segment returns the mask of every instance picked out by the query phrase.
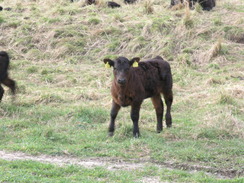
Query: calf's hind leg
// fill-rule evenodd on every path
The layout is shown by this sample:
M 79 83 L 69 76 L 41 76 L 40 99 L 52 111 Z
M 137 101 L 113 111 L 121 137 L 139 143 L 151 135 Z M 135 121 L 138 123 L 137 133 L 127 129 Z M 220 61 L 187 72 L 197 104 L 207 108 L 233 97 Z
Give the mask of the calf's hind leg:
M 140 137 L 139 127 L 138 123 L 139 119 L 139 114 L 140 110 L 141 102 L 137 103 L 138 102 L 134 103 L 133 103 L 131 107 L 131 119 L 133 122 L 133 136 L 136 138 Z
M 12 100 L 13 100 L 14 102 L 16 89 L 16 85 L 15 81 L 7 77 L 6 79 L 2 81 L 2 83 L 11 89 L 11 92 L 13 96 Z
M 170 90 L 164 93 L 164 97 L 167 108 L 165 117 L 166 119 L 166 123 L 167 127 L 171 127 L 172 125 L 171 109 L 171 107 L 173 100 L 173 95 L 172 90 Z
M 9 78 L 7 78 L 1 82 L 3 83 L 3 84 L 10 88 L 13 95 L 15 95 L 16 88 L 16 84 L 15 81 Z
M 4 92 L 4 90 L 2 86 L 0 84 L 0 102 L 1 102 Z
M 151 98 L 153 104 L 156 112 L 157 120 L 157 133 L 159 133 L 163 130 L 163 126 L 162 122 L 163 118 L 164 106 L 160 95 L 161 94 L 157 95 Z

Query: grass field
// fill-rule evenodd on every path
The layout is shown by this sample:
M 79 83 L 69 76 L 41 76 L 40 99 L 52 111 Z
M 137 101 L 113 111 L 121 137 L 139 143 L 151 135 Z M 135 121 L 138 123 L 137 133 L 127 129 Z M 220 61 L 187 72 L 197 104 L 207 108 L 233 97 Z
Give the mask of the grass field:
M 94 158 L 114 159 L 131 162 L 146 162 L 145 166 L 134 170 L 120 169 L 111 171 L 105 167 L 99 166 L 92 168 L 76 165 L 61 165 L 28 160 L 8 161 L 0 158 L 0 182 L 194 182 L 244 182 L 244 66 L 244 0 L 217 0 L 217 5 L 211 12 L 203 12 L 199 7 L 194 10 L 168 10 L 169 0 L 143 1 L 133 5 L 126 5 L 119 1 L 123 6 L 119 9 L 108 9 L 101 0 L 99 5 L 82 6 L 83 2 L 70 3 L 69 0 L 12 0 L 0 0 L 0 6 L 12 8 L 12 11 L 0 11 L 0 50 L 6 50 L 11 56 L 11 66 L 10 75 L 18 84 L 17 100 L 12 104 L 10 93 L 6 92 L 0 107 L 0 150 L 8 152 L 21 152 L 33 156 L 44 155 L 62 157 L 74 157 L 79 159 Z M 130 58 L 139 56 L 142 60 L 159 55 L 168 60 L 172 68 L 174 84 L 173 88 L 174 98 L 172 109 L 173 127 L 156 134 L 156 116 L 150 99 L 145 100 L 142 106 L 139 124 L 142 138 L 134 139 L 132 135 L 132 124 L 129 113 L 130 108 L 123 108 L 118 115 L 114 137 L 107 137 L 107 131 L 111 102 L 110 87 L 112 79 L 112 70 L 105 69 L 102 60 L 106 57 L 112 58 L 123 56 Z

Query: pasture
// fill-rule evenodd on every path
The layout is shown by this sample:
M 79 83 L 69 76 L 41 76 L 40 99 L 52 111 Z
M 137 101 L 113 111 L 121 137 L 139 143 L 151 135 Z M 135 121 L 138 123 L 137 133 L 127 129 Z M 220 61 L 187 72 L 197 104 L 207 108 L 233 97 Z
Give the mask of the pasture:
M 111 9 L 102 1 L 97 5 L 82 6 L 84 2 L 78 1 L 72 3 L 68 0 L 0 0 L 0 6 L 13 9 L 0 12 L 0 51 L 7 51 L 11 57 L 9 74 L 16 82 L 18 87 L 16 100 L 12 103 L 10 94 L 7 87 L 0 106 L 0 182 L 188 182 L 243 182 L 244 168 L 244 21 L 244 0 L 216 0 L 216 6 L 210 11 L 203 11 L 197 6 L 195 10 L 182 9 L 178 10 L 168 9 L 171 0 L 142 1 L 138 3 L 125 5 L 122 0 L 116 0 L 122 7 Z M 120 111 L 116 121 L 116 130 L 113 137 L 109 137 L 107 133 L 110 115 L 111 99 L 110 89 L 112 78 L 112 70 L 104 67 L 103 59 L 124 56 L 128 58 L 139 57 L 143 60 L 157 56 L 161 56 L 170 63 L 173 77 L 173 87 L 174 99 L 172 107 L 172 128 L 166 128 L 165 120 L 163 133 L 156 133 L 156 115 L 150 98 L 142 103 L 139 122 L 141 137 L 137 139 L 132 137 L 132 123 L 130 117 L 130 107 L 124 108 Z M 91 166 L 82 162 L 91 161 Z

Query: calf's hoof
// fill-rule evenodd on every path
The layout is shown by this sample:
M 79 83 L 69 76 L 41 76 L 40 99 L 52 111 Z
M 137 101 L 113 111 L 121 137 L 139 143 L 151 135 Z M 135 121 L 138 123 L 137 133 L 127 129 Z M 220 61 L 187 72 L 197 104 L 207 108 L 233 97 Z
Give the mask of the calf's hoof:
M 161 126 L 159 127 L 157 127 L 156 131 L 157 133 L 161 133 L 163 129 L 163 127 Z
M 139 138 L 140 137 L 140 133 L 137 132 L 133 134 L 134 138 Z
M 162 129 L 160 130 L 157 129 L 156 131 L 157 133 L 161 133 L 162 131 Z
M 168 127 L 166 128 L 171 128 L 172 126 L 172 124 L 170 124 L 166 126 Z
M 114 134 L 114 132 L 108 132 L 108 136 L 112 137 Z

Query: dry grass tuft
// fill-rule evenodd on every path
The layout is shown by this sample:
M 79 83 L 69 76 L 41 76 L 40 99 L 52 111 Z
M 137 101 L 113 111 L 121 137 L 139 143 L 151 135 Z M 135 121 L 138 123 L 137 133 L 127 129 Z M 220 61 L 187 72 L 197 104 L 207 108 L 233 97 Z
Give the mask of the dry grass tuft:
M 222 40 L 220 39 L 218 39 L 216 43 L 207 51 L 203 52 L 197 51 L 194 55 L 195 58 L 194 59 L 196 63 L 200 64 L 204 64 L 209 63 L 213 58 L 217 58 L 215 60 L 215 62 L 221 63 L 225 63 L 226 62 L 226 58 L 221 56 L 219 56 L 219 55 L 221 51 Z
M 171 10 L 176 11 L 176 10 L 180 10 L 185 8 L 184 4 L 180 3 L 176 5 L 172 7 L 171 6 Z
M 218 40 L 212 47 L 208 52 L 208 61 L 212 59 L 214 57 L 218 56 L 221 50 L 221 46 L 222 42 L 221 39 L 218 39 Z
M 178 2 L 177 4 L 171 7 L 171 10 L 175 11 L 178 10 L 184 9 L 186 5 L 185 6 L 185 2 L 181 3 L 182 2 Z
M 244 130 L 243 132 L 244 125 L 241 120 L 237 119 L 233 114 L 232 110 L 227 107 L 226 108 L 219 110 L 214 110 L 212 115 L 207 114 L 204 120 L 203 124 L 199 125 L 199 130 L 207 132 L 208 131 L 214 130 L 216 131 L 214 135 L 218 138 L 232 138 L 237 137 L 244 138 Z M 198 134 L 194 134 L 197 135 L 199 138 L 199 136 L 201 133 L 201 132 Z M 215 112 L 215 116 L 214 114 Z
M 146 14 L 152 14 L 154 11 L 153 4 L 153 0 L 148 0 L 144 1 L 144 4 L 143 4 L 145 11 Z
M 195 9 L 194 10 L 199 13 L 202 13 L 203 12 L 202 7 L 199 3 L 196 3 L 195 5 Z
M 102 0 L 96 0 L 95 4 L 96 3 L 97 6 L 98 4 L 98 7 L 107 7 L 107 3 L 106 2 L 108 1 Z
M 149 37 L 151 33 L 152 22 L 148 22 L 150 23 L 145 23 L 145 26 L 143 27 L 141 35 L 144 37 Z
M 184 2 L 185 8 L 185 15 L 183 20 L 185 27 L 189 29 L 190 28 L 192 28 L 194 23 L 191 17 L 191 12 L 189 7 L 189 3 L 186 1 Z

